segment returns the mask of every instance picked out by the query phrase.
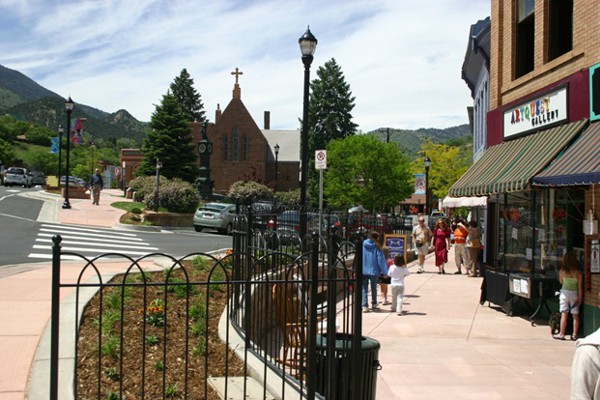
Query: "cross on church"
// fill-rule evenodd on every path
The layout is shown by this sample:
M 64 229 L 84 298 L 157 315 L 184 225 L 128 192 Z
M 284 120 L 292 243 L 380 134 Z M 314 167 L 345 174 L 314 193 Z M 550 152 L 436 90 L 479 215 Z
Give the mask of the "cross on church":
M 235 75 L 235 79 L 236 79 L 235 83 L 237 86 L 238 82 L 239 75 L 243 75 L 243 72 L 239 71 L 238 67 L 237 66 L 234 72 L 231 72 L 231 75 Z

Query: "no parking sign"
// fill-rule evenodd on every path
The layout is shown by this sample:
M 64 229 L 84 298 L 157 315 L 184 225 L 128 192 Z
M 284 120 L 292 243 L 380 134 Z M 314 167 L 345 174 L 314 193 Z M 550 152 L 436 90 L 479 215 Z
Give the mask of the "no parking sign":
M 327 157 L 326 150 L 316 150 L 315 153 L 315 168 L 318 170 L 327 169 Z

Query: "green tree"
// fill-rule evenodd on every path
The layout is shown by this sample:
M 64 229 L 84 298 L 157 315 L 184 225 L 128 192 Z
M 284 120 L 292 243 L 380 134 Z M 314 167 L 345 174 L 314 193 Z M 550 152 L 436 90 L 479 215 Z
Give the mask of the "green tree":
M 424 173 L 423 163 L 426 156 L 430 157 L 431 165 L 429 172 L 429 188 L 434 197 L 442 199 L 447 195 L 450 188 L 466 171 L 472 163 L 472 157 L 469 146 L 453 146 L 446 144 L 435 143 L 430 140 L 421 146 L 420 154 L 423 155 L 412 163 L 412 170 L 416 173 Z
M 56 154 L 52 154 L 47 150 L 34 149 L 30 150 L 23 155 L 23 160 L 30 170 L 40 171 L 47 175 L 56 175 L 58 167 L 58 158 Z
M 45 127 L 40 126 L 34 123 L 28 130 L 26 134 L 27 140 L 31 143 L 44 146 L 50 146 L 50 142 L 51 142 L 50 138 L 58 135 L 51 130 Z
M 359 204 L 370 210 L 382 210 L 388 207 L 393 207 L 408 197 L 412 192 L 412 175 L 409 168 L 408 160 L 394 143 L 383 143 L 376 137 L 372 135 L 356 135 L 333 141 L 327 147 L 328 168 L 324 175 L 324 195 L 331 206 L 343 208 Z
M 6 167 L 10 166 L 13 160 L 14 156 L 14 152 L 12 147 L 10 143 L 4 139 L 0 138 L 0 164 L 4 165 Z
M 238 201 L 242 203 L 251 203 L 260 200 L 271 200 L 273 197 L 273 190 L 262 184 L 254 181 L 236 181 L 231 186 L 228 192 L 227 197 L 234 201 Z
M 326 149 L 329 142 L 336 139 L 342 139 L 356 134 L 357 126 L 352 120 L 352 111 L 355 106 L 355 99 L 340 67 L 333 58 L 317 69 L 317 78 L 311 82 L 311 93 L 309 103 L 309 145 L 308 158 L 309 162 L 308 171 L 308 188 L 313 199 L 317 198 L 318 184 L 318 173 L 314 168 L 314 150 Z
M 188 122 L 199 122 L 203 123 L 205 120 L 205 111 L 203 110 L 204 106 L 198 93 L 193 86 L 194 82 L 185 67 L 177 78 L 171 83 L 170 88 L 171 93 L 177 100 L 182 108 Z
M 150 122 L 151 130 L 142 148 L 144 157 L 137 171 L 138 176 L 151 175 L 156 174 L 156 162 L 158 158 L 162 164 L 161 174 L 168 178 L 173 178 L 177 177 L 191 183 L 197 177 L 196 157 L 191 134 L 185 114 L 176 98 L 168 92 L 163 97 L 161 104 L 157 105 Z

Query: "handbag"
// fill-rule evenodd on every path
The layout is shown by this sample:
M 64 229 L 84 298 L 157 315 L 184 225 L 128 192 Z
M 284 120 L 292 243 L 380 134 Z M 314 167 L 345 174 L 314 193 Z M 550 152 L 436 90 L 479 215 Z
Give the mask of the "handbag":
M 86 195 L 90 195 L 91 193 L 92 192 L 88 189 L 84 192 Z

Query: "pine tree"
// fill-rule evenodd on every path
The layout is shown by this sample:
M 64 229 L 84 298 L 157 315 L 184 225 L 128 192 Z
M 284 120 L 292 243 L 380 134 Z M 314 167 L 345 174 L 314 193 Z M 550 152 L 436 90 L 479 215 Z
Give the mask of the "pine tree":
M 180 178 L 191 183 L 197 177 L 196 155 L 192 140 L 191 132 L 187 122 L 187 118 L 178 101 L 169 91 L 163 98 L 160 105 L 157 105 L 155 111 L 152 115 L 150 124 L 151 130 L 142 148 L 144 157 L 137 171 L 137 175 L 152 175 L 156 173 L 156 160 L 159 159 L 162 164 L 161 175 L 170 178 Z
M 355 105 L 350 86 L 345 80 L 344 75 L 334 57 L 317 70 L 317 78 L 311 82 L 311 91 L 309 103 L 309 145 L 308 158 L 309 162 L 308 171 L 308 186 L 311 199 L 315 199 L 319 196 L 317 192 L 318 184 L 318 174 L 314 167 L 314 154 L 316 150 L 325 149 L 330 141 L 337 139 L 342 139 L 355 134 L 358 126 L 353 122 L 351 113 Z
M 203 123 L 205 120 L 205 116 L 204 106 L 198 93 L 193 86 L 194 82 L 185 68 L 184 67 L 179 76 L 170 84 L 170 90 L 181 106 L 186 116 L 187 121 L 192 122 L 198 122 Z

